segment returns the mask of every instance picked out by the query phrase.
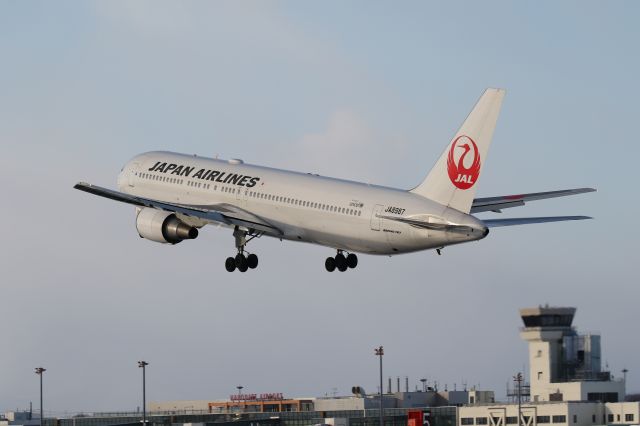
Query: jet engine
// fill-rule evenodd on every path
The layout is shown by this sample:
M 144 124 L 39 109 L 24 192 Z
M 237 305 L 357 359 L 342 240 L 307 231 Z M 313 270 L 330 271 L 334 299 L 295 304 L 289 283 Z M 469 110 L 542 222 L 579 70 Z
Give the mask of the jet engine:
M 195 227 L 188 225 L 177 218 L 174 213 L 164 211 L 152 208 L 142 208 L 139 212 L 136 219 L 136 227 L 140 237 L 161 243 L 165 243 L 176 244 L 186 239 L 195 239 L 198 235 L 198 231 Z

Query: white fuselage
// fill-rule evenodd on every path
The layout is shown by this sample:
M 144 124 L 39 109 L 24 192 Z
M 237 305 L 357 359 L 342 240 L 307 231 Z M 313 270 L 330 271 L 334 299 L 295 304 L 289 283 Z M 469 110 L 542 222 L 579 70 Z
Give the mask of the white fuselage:
M 218 209 L 221 204 L 241 209 L 259 217 L 282 231 L 282 235 L 270 235 L 278 238 L 313 243 L 353 252 L 389 255 L 436 248 L 483 238 L 487 232 L 482 222 L 472 216 L 407 191 L 355 182 L 246 164 L 239 161 L 227 161 L 167 152 L 150 152 L 136 156 L 126 164 L 118 178 L 118 186 L 121 191 L 129 194 L 177 204 Z M 388 219 L 392 217 L 414 218 L 434 223 L 467 226 L 477 231 L 471 236 L 439 230 L 425 229 Z M 192 225 L 201 226 L 208 223 L 203 221 Z

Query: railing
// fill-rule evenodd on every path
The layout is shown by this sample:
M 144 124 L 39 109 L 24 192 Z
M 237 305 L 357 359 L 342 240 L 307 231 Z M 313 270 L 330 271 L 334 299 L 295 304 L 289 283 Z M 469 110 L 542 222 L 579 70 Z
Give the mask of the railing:
M 350 417 L 354 418 L 361 417 L 378 417 L 379 409 L 354 410 L 300 411 L 262 412 L 211 413 L 207 410 L 188 410 L 177 410 L 147 411 L 147 418 L 172 418 L 184 416 L 199 416 L 205 419 L 214 421 L 218 419 L 257 419 L 277 417 L 283 419 L 289 418 L 306 419 L 328 417 Z M 66 413 L 61 417 L 44 419 L 48 422 L 52 421 L 55 425 L 56 420 L 75 420 L 77 424 L 99 419 L 142 419 L 142 412 L 134 411 L 122 411 L 120 412 L 88 412 Z M 455 412 L 455 407 L 422 407 L 400 408 L 384 408 L 385 417 L 403 416 L 412 410 L 428 410 L 434 413 L 447 413 L 451 411 Z
M 611 381 L 611 372 L 604 372 L 582 371 L 575 371 L 569 379 L 569 381 Z

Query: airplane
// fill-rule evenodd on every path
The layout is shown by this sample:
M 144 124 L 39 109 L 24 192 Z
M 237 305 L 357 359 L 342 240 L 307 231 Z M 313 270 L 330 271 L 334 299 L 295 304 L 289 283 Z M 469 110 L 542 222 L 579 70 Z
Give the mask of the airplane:
M 258 265 L 258 255 L 247 251 L 247 244 L 255 238 L 266 236 L 284 240 L 312 243 L 332 248 L 337 254 L 325 259 L 325 269 L 330 272 L 337 270 L 343 272 L 358 265 L 357 253 L 389 256 L 431 249 L 440 254 L 443 247 L 484 239 L 491 228 L 536 223 L 591 219 L 587 216 L 569 216 L 479 219 L 473 215 L 482 212 L 500 212 L 504 209 L 521 206 L 530 201 L 593 192 L 593 187 L 483 198 L 474 198 L 480 173 L 487 156 L 505 91 L 489 88 L 482 95 L 422 183 L 410 190 L 400 189 L 248 164 L 239 159 L 222 160 L 170 152 L 148 152 L 133 157 L 122 169 L 117 179 L 117 191 L 82 182 L 75 184 L 76 189 L 135 206 L 137 231 L 140 237 L 160 243 L 174 244 L 198 237 L 198 229 L 210 224 L 222 225 L 233 230 L 237 254 L 225 260 L 226 271 L 255 269 Z

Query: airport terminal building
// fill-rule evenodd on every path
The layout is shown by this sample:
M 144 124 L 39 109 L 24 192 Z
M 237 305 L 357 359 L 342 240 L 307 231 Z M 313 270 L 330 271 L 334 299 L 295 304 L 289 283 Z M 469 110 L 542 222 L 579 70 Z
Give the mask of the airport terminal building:
M 522 378 L 507 393 L 509 403 L 496 403 L 493 391 L 479 390 L 438 390 L 424 385 L 422 390 L 409 391 L 408 379 L 402 391 L 399 377 L 393 393 L 391 378 L 383 396 L 384 426 L 579 426 L 640 425 L 640 402 L 625 402 L 625 377 L 616 379 L 610 372 L 602 370 L 600 336 L 593 334 L 579 334 L 572 325 L 576 308 L 546 306 L 520 310 L 522 321 L 521 336 L 529 345 L 529 384 Z M 343 426 L 379 426 L 380 394 L 367 394 L 361 387 L 355 386 L 349 396 L 288 398 L 280 393 L 248 394 L 237 394 L 223 400 L 203 400 L 152 402 L 147 405 L 148 421 L 157 425 L 170 426 L 186 425 L 195 426 L 234 424 L 238 426 L 303 426 L 320 425 Z M 45 426 L 138 426 L 141 420 L 141 413 L 96 414 L 44 420 Z M 0 426 L 21 425 L 31 426 L 35 423 L 30 416 L 10 415 L 0 419 Z

